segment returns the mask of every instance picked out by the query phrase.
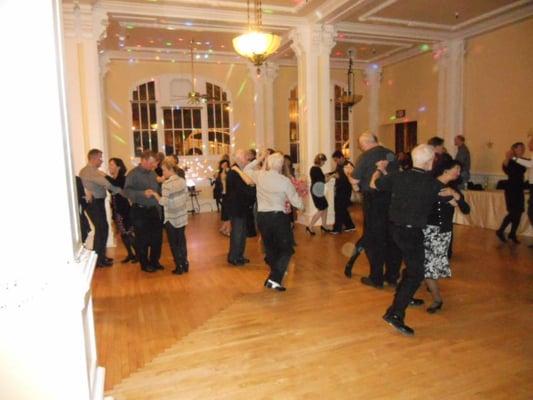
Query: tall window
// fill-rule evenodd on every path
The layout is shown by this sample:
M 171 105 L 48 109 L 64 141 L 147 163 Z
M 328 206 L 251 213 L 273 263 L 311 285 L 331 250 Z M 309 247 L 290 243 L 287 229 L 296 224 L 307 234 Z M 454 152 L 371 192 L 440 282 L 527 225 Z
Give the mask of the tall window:
M 134 140 L 135 155 L 138 156 L 145 150 L 158 151 L 157 124 L 155 87 L 155 83 L 151 81 L 140 85 L 134 90 L 131 103 L 132 111 L 132 128 Z
M 290 91 L 289 104 L 289 134 L 290 156 L 293 162 L 293 163 L 299 164 L 299 124 L 298 120 L 299 116 L 298 101 L 298 88 L 297 86 Z
M 335 98 L 335 149 L 340 150 L 348 157 L 350 152 L 349 145 L 349 140 L 350 136 L 349 129 L 349 109 L 347 105 L 343 103 L 339 100 L 345 93 L 343 88 L 337 85 L 336 84 L 334 88 Z
M 206 82 L 206 92 L 208 99 L 206 106 L 207 110 L 208 136 L 209 150 L 210 154 L 229 154 L 230 150 L 230 117 L 229 119 L 230 104 L 227 99 L 227 93 L 222 90 L 219 86 Z
M 202 155 L 201 108 L 191 107 L 186 108 L 170 107 L 163 107 L 165 147 L 165 153 L 168 155 L 174 154 L 181 155 Z

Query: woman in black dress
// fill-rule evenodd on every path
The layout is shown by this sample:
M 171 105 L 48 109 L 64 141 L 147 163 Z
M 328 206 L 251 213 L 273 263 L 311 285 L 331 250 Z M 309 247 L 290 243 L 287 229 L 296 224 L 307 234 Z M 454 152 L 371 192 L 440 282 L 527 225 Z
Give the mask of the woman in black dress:
M 331 232 L 326 226 L 327 222 L 327 215 L 328 203 L 325 194 L 325 184 L 330 177 L 326 178 L 321 168 L 325 163 L 327 159 L 325 155 L 319 152 L 314 159 L 314 166 L 312 166 L 310 170 L 311 188 L 311 194 L 314 205 L 316 207 L 317 211 L 311 219 L 309 224 L 306 228 L 306 231 L 311 235 L 315 235 L 313 228 L 314 225 L 320 218 L 322 222 L 321 230 L 325 232 Z
M 461 174 L 461 163 L 455 160 L 445 160 L 437 165 L 433 172 L 442 186 L 441 197 L 433 206 L 432 212 L 428 217 L 427 226 L 423 229 L 425 254 L 424 269 L 425 282 L 433 297 L 433 303 L 426 309 L 430 313 L 434 313 L 442 308 L 443 303 L 438 284 L 439 279 L 451 277 L 451 272 L 448 251 L 452 237 L 454 212 L 456 207 L 464 214 L 470 213 L 470 207 L 466 202 L 463 195 L 456 185 Z
M 519 226 L 522 214 L 525 210 L 524 179 L 526 168 L 514 161 L 512 157 L 522 157 L 525 151 L 525 145 L 519 142 L 512 145 L 511 150 L 508 151 L 502 167 L 508 178 L 505 188 L 505 195 L 506 205 L 508 213 L 503 220 L 501 225 L 496 234 L 502 242 L 507 242 L 504 231 L 510 223 L 511 229 L 508 237 L 516 244 L 520 243 L 516 237 L 516 233 Z
M 112 213 L 113 219 L 117 227 L 127 252 L 127 257 L 121 262 L 125 263 L 129 262 L 136 263 L 137 261 L 136 253 L 134 250 L 134 242 L 135 244 L 133 228 L 130 218 L 130 204 L 127 198 L 118 193 L 116 194 L 112 194 L 111 201 Z M 109 161 L 109 172 L 111 174 L 105 177 L 113 186 L 124 188 L 127 169 L 121 158 L 111 158 Z
M 224 236 L 229 236 L 231 231 L 231 226 L 230 219 L 228 213 L 228 208 L 225 200 L 226 188 L 226 182 L 227 174 L 230 168 L 230 164 L 227 159 L 223 158 L 219 163 L 219 168 L 215 176 L 215 188 L 220 191 L 221 215 L 222 225 L 219 230 Z

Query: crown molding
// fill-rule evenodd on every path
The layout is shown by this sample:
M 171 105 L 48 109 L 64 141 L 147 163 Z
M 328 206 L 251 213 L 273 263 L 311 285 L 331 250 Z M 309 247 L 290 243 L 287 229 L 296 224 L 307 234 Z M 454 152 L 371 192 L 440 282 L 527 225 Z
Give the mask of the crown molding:
M 381 38 L 392 38 L 398 40 L 400 40 L 404 38 L 431 41 L 439 41 L 451 39 L 451 34 L 447 32 L 432 31 L 425 29 L 412 28 L 408 27 L 393 26 L 373 25 L 361 23 L 344 22 L 336 24 L 337 30 L 342 32 L 353 33 L 361 35 L 369 35 Z
M 380 64 L 384 67 L 386 67 L 403 61 L 427 53 L 427 52 L 421 53 L 420 49 L 416 46 L 408 50 L 389 55 L 388 57 L 380 59 Z
M 130 48 L 133 51 L 129 52 L 120 50 L 108 50 L 99 56 L 104 57 L 109 61 L 120 61 L 129 62 L 133 64 L 140 62 L 156 62 L 179 63 L 190 63 L 190 52 L 182 50 L 158 49 L 140 49 Z M 210 54 L 208 59 L 203 59 L 195 60 L 195 64 L 199 63 L 216 64 L 240 64 L 244 65 L 249 64 L 249 60 L 237 55 L 233 52 L 224 52 L 218 51 Z M 296 66 L 295 60 L 291 59 L 276 59 L 275 63 L 280 66 Z
M 235 23 L 239 23 L 246 27 L 247 23 L 247 13 L 240 11 L 222 10 L 215 8 L 200 8 L 184 6 L 172 6 L 155 3 L 134 3 L 121 0 L 102 0 L 97 4 L 107 12 L 113 14 L 119 14 L 122 19 L 127 18 L 127 16 L 135 17 L 142 16 L 140 17 L 172 18 L 177 20 L 190 21 L 196 20 L 205 21 L 221 21 Z M 306 19 L 302 17 L 287 15 L 281 15 L 263 14 L 263 26 L 268 27 L 276 26 L 283 27 L 293 27 L 306 23 Z
M 307 15 L 307 19 L 309 23 L 333 23 L 339 20 L 342 16 L 369 1 L 369 0 L 328 0 L 312 12 Z
M 425 28 L 434 29 L 451 32 L 455 32 L 484 20 L 510 11 L 531 3 L 531 0 L 518 0 L 514 2 L 469 19 L 456 25 L 444 24 L 440 24 L 420 21 L 395 18 L 390 18 L 375 16 L 378 12 L 398 2 L 398 0 L 388 0 L 365 12 L 359 18 L 360 21 L 370 21 L 389 24 L 404 25 L 411 27 Z M 523 12 L 523 10 L 514 10 L 517 11 Z
M 450 38 L 453 39 L 468 38 L 482 34 L 519 21 L 533 16 L 533 2 L 527 6 L 510 12 L 495 18 L 481 22 L 475 25 L 457 32 Z

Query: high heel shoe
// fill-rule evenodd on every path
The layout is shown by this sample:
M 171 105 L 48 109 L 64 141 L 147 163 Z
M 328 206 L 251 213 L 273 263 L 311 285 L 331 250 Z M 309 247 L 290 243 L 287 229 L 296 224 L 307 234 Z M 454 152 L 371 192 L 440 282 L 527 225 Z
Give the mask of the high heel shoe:
M 439 302 L 434 302 L 427 308 L 427 312 L 433 314 L 435 313 L 442 308 L 443 304 L 443 302 L 441 301 Z
M 306 227 L 306 232 L 310 234 L 312 236 L 316 235 L 315 234 L 314 230 L 313 232 L 309 227 Z
M 326 228 L 323 226 L 321 226 L 321 231 L 325 232 L 326 233 L 330 233 L 331 231 L 331 230 Z

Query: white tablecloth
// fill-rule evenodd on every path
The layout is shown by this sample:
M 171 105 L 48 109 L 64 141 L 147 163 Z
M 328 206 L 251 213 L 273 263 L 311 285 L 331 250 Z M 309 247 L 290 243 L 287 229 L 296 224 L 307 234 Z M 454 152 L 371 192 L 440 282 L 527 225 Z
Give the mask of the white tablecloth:
M 465 199 L 469 204 L 471 208 L 470 215 L 464 215 L 456 210 L 454 217 L 454 222 L 458 224 L 468 225 L 478 227 L 492 229 L 498 229 L 504 217 L 507 213 L 506 209 L 504 193 L 502 190 L 490 190 L 486 191 L 464 191 Z M 520 225 L 518 231 L 518 235 L 533 236 L 533 229 L 530 224 L 527 215 L 527 208 L 528 196 L 526 193 L 526 212 L 523 213 Z

